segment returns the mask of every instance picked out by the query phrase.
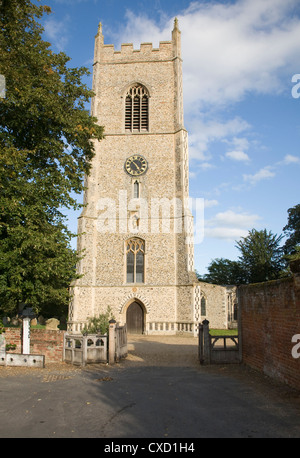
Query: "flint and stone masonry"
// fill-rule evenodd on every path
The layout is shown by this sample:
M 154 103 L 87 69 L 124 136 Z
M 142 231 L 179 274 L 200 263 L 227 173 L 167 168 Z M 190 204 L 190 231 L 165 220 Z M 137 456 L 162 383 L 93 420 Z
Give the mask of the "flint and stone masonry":
M 185 203 L 189 196 L 188 137 L 183 118 L 181 35 L 176 18 L 171 41 L 160 42 L 159 49 L 153 48 L 152 43 L 142 43 L 139 50 L 133 49 L 133 44 L 122 44 L 119 52 L 113 46 L 104 44 L 101 22 L 96 36 L 94 56 L 92 113 L 105 128 L 105 138 L 95 144 L 95 154 L 90 175 L 86 177 L 84 201 L 86 205 L 78 221 L 78 248 L 84 255 L 78 266 L 78 272 L 83 276 L 71 285 L 68 330 L 79 333 L 89 318 L 104 313 L 110 308 L 115 319 L 122 325 L 127 323 L 128 333 L 163 334 L 174 334 L 182 331 L 196 333 L 198 322 L 206 317 L 201 314 L 202 287 L 194 273 L 193 218 Z M 222 290 L 221 321 L 224 328 L 226 292 Z

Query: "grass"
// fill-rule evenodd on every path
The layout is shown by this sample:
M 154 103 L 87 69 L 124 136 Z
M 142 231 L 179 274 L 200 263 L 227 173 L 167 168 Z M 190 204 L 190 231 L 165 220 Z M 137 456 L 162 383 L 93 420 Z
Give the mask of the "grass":
M 45 327 L 47 326 L 38 324 L 36 325 L 31 325 L 31 328 L 34 329 L 45 329 Z M 12 325 L 8 323 L 8 324 L 5 325 L 6 328 L 21 328 L 21 325 Z
M 36 325 L 30 325 L 31 329 L 46 329 L 46 327 L 47 326 L 38 324 Z M 4 326 L 7 328 L 21 328 L 21 325 L 12 325 L 8 324 Z M 60 330 L 66 330 L 66 326 L 64 325 L 59 325 L 58 328 Z
M 210 329 L 210 335 L 214 336 L 225 335 L 231 336 L 233 335 L 237 335 L 238 333 L 238 329 Z

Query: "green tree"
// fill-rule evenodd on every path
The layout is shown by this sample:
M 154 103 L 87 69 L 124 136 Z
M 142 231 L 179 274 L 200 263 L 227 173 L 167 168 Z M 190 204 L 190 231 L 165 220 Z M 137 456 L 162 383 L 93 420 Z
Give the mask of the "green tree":
M 76 209 L 80 207 L 72 195 L 82 193 L 84 175 L 89 173 L 94 150 L 93 140 L 103 138 L 103 128 L 97 124 L 96 119 L 90 116 L 85 106 L 93 94 L 82 82 L 82 77 L 88 74 L 87 68 L 69 68 L 69 58 L 63 53 L 53 54 L 49 44 L 42 39 L 43 29 L 38 21 L 44 13 L 50 13 L 50 7 L 35 4 L 28 0 L 0 0 L 0 73 L 6 78 L 6 97 L 0 100 L 0 304 L 3 313 L 15 313 L 19 302 L 25 302 L 34 307 L 37 312 L 48 309 L 55 304 L 58 309 L 67 307 L 69 283 L 74 275 L 77 255 L 70 247 L 71 234 L 67 228 L 63 208 Z
M 297 246 L 300 246 L 300 204 L 297 205 L 289 209 L 288 210 L 288 221 L 287 225 L 283 229 L 283 230 L 287 239 L 283 247 L 285 254 L 288 255 L 292 254 L 296 249 Z
M 282 235 L 278 236 L 270 231 L 268 233 L 266 229 L 259 231 L 252 229 L 248 234 L 248 236 L 237 242 L 237 246 L 241 253 L 239 259 L 246 272 L 247 283 L 253 283 L 267 281 L 279 278 L 281 272 L 283 268 L 282 248 L 280 246 L 280 242 L 283 237 Z
M 240 262 L 222 258 L 217 258 L 212 261 L 208 267 L 208 273 L 198 278 L 203 281 L 219 285 L 237 285 L 245 283 L 246 279 L 245 276 L 246 274 L 242 264 Z

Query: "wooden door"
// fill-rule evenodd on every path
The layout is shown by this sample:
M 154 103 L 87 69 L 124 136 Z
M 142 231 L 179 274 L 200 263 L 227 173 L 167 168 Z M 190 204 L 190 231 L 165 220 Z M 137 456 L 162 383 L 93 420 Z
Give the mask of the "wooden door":
M 128 308 L 126 314 L 127 332 L 131 334 L 142 334 L 144 330 L 144 314 L 142 306 L 138 303 L 137 302 L 133 302 Z

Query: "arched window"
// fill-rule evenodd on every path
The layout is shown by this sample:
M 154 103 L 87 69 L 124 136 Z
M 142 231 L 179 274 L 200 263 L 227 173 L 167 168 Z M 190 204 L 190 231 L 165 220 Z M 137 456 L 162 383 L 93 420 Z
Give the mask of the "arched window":
M 149 131 L 149 94 L 147 89 L 141 85 L 137 84 L 129 88 L 126 95 L 125 104 L 125 130 L 130 132 L 137 131 Z
M 133 185 L 133 197 L 135 198 L 139 198 L 140 196 L 140 185 L 138 180 L 136 180 Z
M 137 238 L 132 238 L 126 242 L 126 265 L 127 283 L 144 283 L 144 262 L 145 248 L 145 244 L 144 240 Z

